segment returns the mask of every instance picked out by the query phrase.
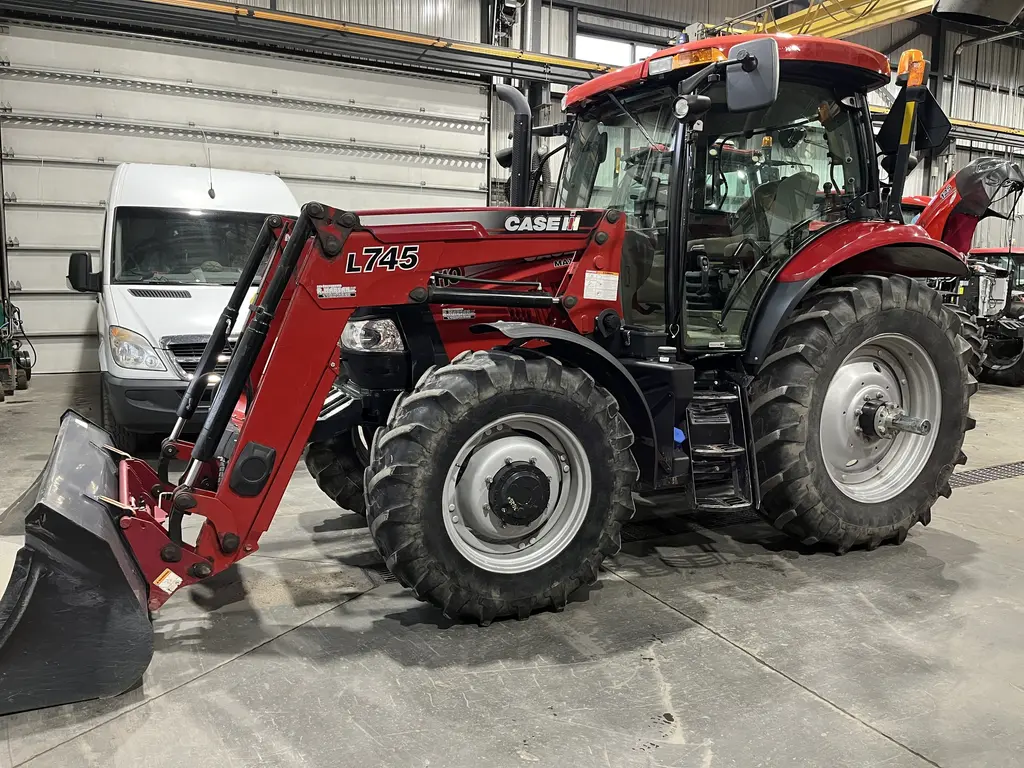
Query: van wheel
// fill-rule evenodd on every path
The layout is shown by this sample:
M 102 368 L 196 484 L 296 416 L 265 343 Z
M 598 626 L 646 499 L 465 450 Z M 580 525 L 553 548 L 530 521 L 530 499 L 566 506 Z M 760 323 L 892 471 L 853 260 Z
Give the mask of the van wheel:
M 115 447 L 122 451 L 134 455 L 138 451 L 139 434 L 128 430 L 116 423 L 109 405 L 109 397 L 106 386 L 101 385 L 101 425 L 109 434 Z

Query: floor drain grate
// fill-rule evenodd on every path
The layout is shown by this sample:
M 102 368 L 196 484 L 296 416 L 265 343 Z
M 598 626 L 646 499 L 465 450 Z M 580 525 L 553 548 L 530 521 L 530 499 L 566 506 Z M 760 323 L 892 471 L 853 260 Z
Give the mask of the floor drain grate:
M 955 488 L 969 486 L 998 480 L 1007 479 L 1024 475 L 1024 461 L 982 468 L 956 473 L 950 478 L 950 487 Z

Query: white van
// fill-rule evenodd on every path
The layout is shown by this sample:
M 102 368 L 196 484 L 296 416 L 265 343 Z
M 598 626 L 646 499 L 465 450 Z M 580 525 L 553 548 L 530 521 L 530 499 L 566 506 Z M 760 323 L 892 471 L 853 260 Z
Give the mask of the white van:
M 93 272 L 88 253 L 72 253 L 67 279 L 74 290 L 97 293 L 102 419 L 118 448 L 134 452 L 139 434 L 169 432 L 175 421 L 175 411 L 216 321 L 227 302 L 233 286 L 267 215 L 297 216 L 299 205 L 282 179 L 272 175 L 204 168 L 124 163 L 115 170 L 108 199 L 101 254 L 101 272 Z M 200 427 L 206 411 L 200 407 L 191 426 Z M 227 350 L 218 367 L 227 367 Z

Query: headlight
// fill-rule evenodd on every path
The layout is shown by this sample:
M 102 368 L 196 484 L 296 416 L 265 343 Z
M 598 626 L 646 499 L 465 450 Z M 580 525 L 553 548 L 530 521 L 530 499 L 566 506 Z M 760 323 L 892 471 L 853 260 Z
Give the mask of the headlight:
M 362 352 L 399 352 L 405 349 L 403 340 L 395 323 L 389 319 L 349 320 L 342 334 L 341 341 L 341 346 L 346 349 Z
M 162 371 L 167 370 L 150 343 L 142 336 L 126 329 L 111 325 L 109 332 L 112 357 L 117 365 L 123 368 Z

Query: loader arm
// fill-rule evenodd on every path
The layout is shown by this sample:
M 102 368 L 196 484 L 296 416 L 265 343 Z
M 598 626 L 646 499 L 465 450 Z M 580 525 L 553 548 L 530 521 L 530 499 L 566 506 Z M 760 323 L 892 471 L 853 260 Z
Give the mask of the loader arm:
M 356 310 L 424 304 L 546 309 L 578 333 L 590 333 L 601 310 L 618 308 L 615 300 L 593 297 L 593 273 L 615 275 L 626 219 L 615 211 L 545 212 L 530 209 L 530 229 L 520 229 L 527 212 L 495 209 L 465 211 L 371 212 L 360 215 L 310 203 L 295 222 L 283 222 L 290 235 L 273 256 L 230 366 L 215 396 L 205 424 L 194 445 L 175 440 L 174 452 L 189 461 L 179 486 L 163 485 L 144 461 L 127 457 L 120 462 L 122 503 L 136 511 L 121 522 L 121 528 L 150 588 L 149 605 L 155 610 L 177 589 L 219 572 L 259 548 L 259 540 L 271 522 L 342 363 L 338 338 Z M 431 277 L 510 259 L 524 262 L 560 254 L 574 254 L 555 290 L 538 290 L 535 285 L 517 281 L 507 286 L 486 281 L 440 281 Z M 195 514 L 206 519 L 195 545 L 175 540 L 156 521 L 162 512 L 173 519 Z M 252 391 L 243 408 L 236 408 L 248 384 Z

